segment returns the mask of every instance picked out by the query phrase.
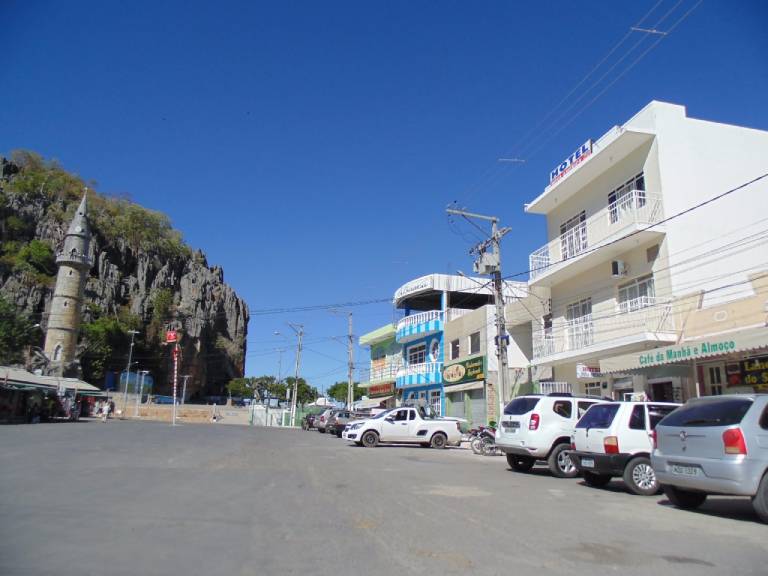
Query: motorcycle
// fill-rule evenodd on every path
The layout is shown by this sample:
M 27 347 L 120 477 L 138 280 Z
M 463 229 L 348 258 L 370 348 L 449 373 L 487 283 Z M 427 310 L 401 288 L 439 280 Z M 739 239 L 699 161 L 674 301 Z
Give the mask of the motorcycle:
M 490 449 L 486 448 L 489 444 L 495 448 L 495 427 L 487 426 L 482 426 L 478 428 L 470 431 L 471 438 L 470 441 L 470 446 L 474 454 L 484 454 Z

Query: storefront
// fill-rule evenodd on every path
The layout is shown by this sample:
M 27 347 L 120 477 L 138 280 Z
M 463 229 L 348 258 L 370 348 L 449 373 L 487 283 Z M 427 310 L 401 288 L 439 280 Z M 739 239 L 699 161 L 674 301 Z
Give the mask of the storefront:
M 668 346 L 637 353 L 618 356 L 600 361 L 600 369 L 603 374 L 611 375 L 615 382 L 617 378 L 641 377 L 643 393 L 650 399 L 657 401 L 684 401 L 690 397 L 734 393 L 768 392 L 768 327 L 734 331 L 719 335 L 687 340 L 678 345 Z
M 446 401 L 446 415 L 466 419 L 472 426 L 483 425 L 487 424 L 486 377 L 486 356 L 479 356 L 444 366 L 443 373 L 444 390 Z
M 368 399 L 360 402 L 358 407 L 365 408 L 381 408 L 386 409 L 395 407 L 395 386 L 394 382 L 386 382 L 388 383 L 373 384 L 368 387 Z

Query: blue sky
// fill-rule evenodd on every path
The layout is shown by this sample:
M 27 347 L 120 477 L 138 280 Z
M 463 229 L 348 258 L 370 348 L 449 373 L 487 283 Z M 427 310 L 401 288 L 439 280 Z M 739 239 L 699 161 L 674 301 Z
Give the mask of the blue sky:
M 453 200 L 474 211 L 498 215 L 512 229 L 503 246 L 505 274 L 527 269 L 527 255 L 546 241 L 543 219 L 523 213 L 523 204 L 543 191 L 550 169 L 590 137 L 596 138 L 655 98 L 686 105 L 691 116 L 768 130 L 765 98 L 768 93 L 768 2 L 678 0 L 585 3 L 492 1 L 166 2 L 71 2 L 6 0 L 0 4 L 2 64 L 0 68 L 0 155 L 18 147 L 32 149 L 97 182 L 100 193 L 127 194 L 136 202 L 167 213 L 191 246 L 202 248 L 253 310 L 388 298 L 401 284 L 421 274 L 471 269 L 468 247 L 478 238 L 468 223 L 449 223 L 443 208 Z M 304 323 L 307 335 L 302 374 L 321 388 L 346 377 L 344 345 L 328 338 L 346 334 L 344 311 L 253 315 L 250 325 L 247 373 L 277 373 L 279 347 L 291 348 L 296 340 L 286 322 Z M 360 335 L 393 319 L 391 304 L 354 307 L 355 334 Z M 694 8 L 656 47 L 645 53 L 659 37 L 627 32 L 647 14 L 642 27 L 668 30 Z M 283 376 L 292 369 L 293 351 L 282 354 Z M 498 157 L 523 157 L 525 165 L 497 163 Z M 607 56 L 605 62 L 558 107 L 559 103 Z

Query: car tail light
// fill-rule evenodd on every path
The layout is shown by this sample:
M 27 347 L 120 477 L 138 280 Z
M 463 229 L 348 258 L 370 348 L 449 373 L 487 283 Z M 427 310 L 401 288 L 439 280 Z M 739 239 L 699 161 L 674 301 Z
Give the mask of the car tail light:
M 323 422 L 325 421 L 325 417 L 324 416 L 320 416 L 320 421 Z
M 651 431 L 650 436 L 652 443 L 652 447 L 654 450 L 658 448 L 658 439 L 657 432 L 655 429 Z
M 734 429 L 729 429 L 723 432 L 722 436 L 724 445 L 724 450 L 726 454 L 734 454 L 747 455 L 747 450 L 745 440 L 742 432 L 740 428 L 732 428 Z
M 570 446 L 571 450 L 576 450 L 575 438 L 572 437 L 571 440 Z
M 535 413 L 531 415 L 529 423 L 529 430 L 537 430 L 539 426 L 540 418 L 539 414 Z
M 606 454 L 619 454 L 619 447 L 618 438 L 615 436 L 609 436 L 604 438 L 604 450 Z

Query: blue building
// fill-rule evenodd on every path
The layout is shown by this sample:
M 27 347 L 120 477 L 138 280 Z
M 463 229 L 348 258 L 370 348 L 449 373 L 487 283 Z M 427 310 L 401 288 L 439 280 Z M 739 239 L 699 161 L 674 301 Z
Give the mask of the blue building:
M 486 279 L 438 274 L 432 274 L 415 279 L 401 286 L 395 293 L 394 304 L 396 308 L 404 311 L 404 317 L 397 322 L 395 336 L 397 343 L 402 345 L 403 362 L 396 375 L 396 387 L 399 399 L 404 403 L 416 403 L 430 406 L 441 415 L 446 413 L 445 398 L 442 375 L 444 356 L 444 339 L 443 332 L 445 323 L 493 302 L 492 287 Z

